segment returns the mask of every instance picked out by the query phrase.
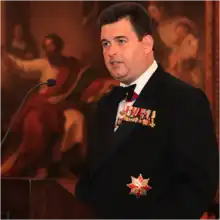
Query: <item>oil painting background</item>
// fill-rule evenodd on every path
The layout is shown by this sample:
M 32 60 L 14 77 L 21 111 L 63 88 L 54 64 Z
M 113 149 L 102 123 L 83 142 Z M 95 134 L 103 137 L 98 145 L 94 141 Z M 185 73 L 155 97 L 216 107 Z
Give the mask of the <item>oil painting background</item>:
M 82 76 L 74 91 L 75 95 L 71 98 L 71 102 L 76 105 L 79 111 L 76 116 L 74 109 L 64 113 L 66 119 L 65 130 L 61 137 L 53 146 L 49 146 L 51 154 L 48 158 L 48 162 L 43 169 L 34 170 L 33 175 L 25 174 L 10 177 L 18 178 L 22 177 L 43 179 L 54 178 L 62 178 L 75 181 L 80 170 L 80 165 L 86 153 L 86 134 L 81 127 L 85 127 L 89 121 L 96 103 L 104 93 L 108 92 L 117 82 L 111 79 L 104 65 L 99 40 L 99 35 L 96 25 L 96 18 L 102 9 L 117 2 L 91 1 L 1 1 L 1 49 L 5 52 L 15 53 L 18 57 L 17 45 L 13 42 L 17 31 L 21 28 L 23 36 L 31 54 L 26 54 L 22 59 L 34 59 L 45 56 L 42 46 L 43 38 L 49 33 L 56 33 L 62 37 L 65 43 L 64 55 L 76 58 L 86 67 Z M 145 7 L 152 18 L 152 27 L 154 31 L 155 43 L 155 52 L 158 62 L 170 73 L 194 86 L 201 88 L 208 96 L 211 106 L 218 136 L 219 110 L 219 3 L 214 1 L 144 1 L 139 3 Z M 38 83 L 39 79 L 28 77 L 20 77 L 18 73 L 9 71 L 2 61 L 1 70 L 1 124 L 3 137 L 9 125 L 11 118 L 29 89 Z M 11 132 L 2 148 L 2 173 L 7 172 L 19 158 L 16 153 L 23 138 Z M 67 161 L 74 161 L 71 168 L 64 164 L 58 164 L 64 154 Z M 61 185 L 71 191 L 67 182 L 63 181 Z M 77 135 L 82 136 L 77 143 Z M 75 117 L 80 118 L 75 121 Z

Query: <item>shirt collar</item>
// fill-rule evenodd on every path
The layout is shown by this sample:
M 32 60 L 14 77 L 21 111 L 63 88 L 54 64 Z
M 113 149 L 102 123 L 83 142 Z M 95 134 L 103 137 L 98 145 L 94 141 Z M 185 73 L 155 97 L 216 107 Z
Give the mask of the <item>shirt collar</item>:
M 156 61 L 154 59 L 154 61 L 148 69 L 137 79 L 129 85 L 125 85 L 124 83 L 120 83 L 120 86 L 124 87 L 129 86 L 135 84 L 136 84 L 136 88 L 135 88 L 134 92 L 139 95 L 143 88 L 149 80 L 150 78 L 156 70 L 158 67 L 158 65 Z

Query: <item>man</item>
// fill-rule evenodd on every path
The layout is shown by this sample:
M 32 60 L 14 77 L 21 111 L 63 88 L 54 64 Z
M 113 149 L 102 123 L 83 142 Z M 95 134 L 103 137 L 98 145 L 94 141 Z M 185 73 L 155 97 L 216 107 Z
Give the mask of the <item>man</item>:
M 170 13 L 174 4 L 171 2 L 153 1 L 149 1 L 148 7 L 147 7 L 149 15 L 151 16 L 152 20 L 156 22 L 156 27 L 154 33 L 154 47 L 156 48 L 155 55 L 164 68 L 167 68 L 169 63 L 168 57 L 170 53 L 170 52 L 174 46 L 174 42 L 176 38 L 176 31 L 175 31 L 177 23 L 183 23 L 187 24 L 193 28 L 194 30 L 195 24 L 189 18 L 182 16 L 171 16 L 172 13 Z
M 15 157 L 10 157 L 8 161 L 1 167 L 2 176 L 4 176 L 36 175 L 36 170 L 41 171 L 39 175 L 46 175 L 45 169 L 51 161 L 53 152 L 51 148 L 60 140 L 64 132 L 69 132 L 65 129 L 71 129 L 71 123 L 74 123 L 76 137 L 72 138 L 72 145 L 74 139 L 77 144 L 82 143 L 83 134 L 82 127 L 84 123 L 82 114 L 73 107 L 75 107 L 73 103 L 61 100 L 66 98 L 66 95 L 75 84 L 79 81 L 79 77 L 77 74 L 81 68 L 78 60 L 69 58 L 62 55 L 62 52 L 64 45 L 62 38 L 55 34 L 50 34 L 43 40 L 43 47 L 46 53 L 46 58 L 37 59 L 30 61 L 19 60 L 11 55 L 8 61 L 14 68 L 22 70 L 24 78 L 40 78 L 41 83 L 51 79 L 56 79 L 56 85 L 53 87 L 41 86 L 39 92 L 32 94 L 23 107 L 12 129 L 13 132 L 20 135 L 22 139 L 20 143 Z M 69 116 L 74 110 L 74 116 Z M 64 134 L 64 143 L 67 137 Z
M 64 82 L 69 85 L 62 85 L 62 89 L 71 86 L 68 84 L 74 82 L 72 78 L 76 79 L 76 74 L 80 68 L 80 63 L 77 59 L 73 58 L 69 58 L 63 55 L 62 52 L 64 48 L 64 41 L 59 35 L 55 34 L 49 34 L 44 38 L 42 46 L 45 52 L 46 57 L 44 58 L 35 59 L 30 61 L 21 60 L 16 57 L 9 55 L 7 62 L 12 66 L 18 69 L 23 71 L 19 73 L 22 78 L 38 79 L 42 82 L 44 82 L 51 78 L 56 79 L 58 74 L 63 70 L 59 68 L 65 66 L 69 68 L 70 75 L 68 74 L 69 79 Z M 62 74 L 65 75 L 67 74 Z
M 218 177 L 218 150 L 208 101 L 202 90 L 194 88 L 165 72 L 154 59 L 154 53 L 153 49 L 154 41 L 151 35 L 150 20 L 145 10 L 139 5 L 135 3 L 120 3 L 109 7 L 101 13 L 99 20 L 101 35 L 101 41 L 105 63 L 112 77 L 120 81 L 121 87 L 116 87 L 99 102 L 93 127 L 88 133 L 94 132 L 90 145 L 87 169 L 76 187 L 76 195 L 85 202 L 91 205 L 102 218 L 147 218 L 151 219 L 182 218 L 200 218 L 214 198 L 217 187 Z

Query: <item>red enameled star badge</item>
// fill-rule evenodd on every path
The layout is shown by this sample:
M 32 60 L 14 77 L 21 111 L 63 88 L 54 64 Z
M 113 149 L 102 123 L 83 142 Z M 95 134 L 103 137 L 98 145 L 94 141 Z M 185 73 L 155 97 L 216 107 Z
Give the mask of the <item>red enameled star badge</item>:
M 131 189 L 129 194 L 134 195 L 136 195 L 136 198 L 140 198 L 138 197 L 143 196 L 147 195 L 147 191 L 153 188 L 149 186 L 148 183 L 150 179 L 149 178 L 147 179 L 143 179 L 142 175 L 140 174 L 138 178 L 134 178 L 132 175 L 131 178 L 132 182 L 126 185 Z

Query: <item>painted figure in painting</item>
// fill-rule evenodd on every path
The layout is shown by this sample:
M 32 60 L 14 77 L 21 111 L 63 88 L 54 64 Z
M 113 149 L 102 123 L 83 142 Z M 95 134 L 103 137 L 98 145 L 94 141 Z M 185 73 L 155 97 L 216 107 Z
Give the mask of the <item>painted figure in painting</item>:
M 77 124 L 81 125 L 83 119 L 80 112 L 76 110 L 72 102 L 65 101 L 66 95 L 75 86 L 82 74 L 79 70 L 81 68 L 79 63 L 76 59 L 63 56 L 62 51 L 64 44 L 62 38 L 55 34 L 51 34 L 46 36 L 43 42 L 43 47 L 46 53 L 46 58 L 37 59 L 30 61 L 24 61 L 10 55 L 5 59 L 9 66 L 23 71 L 21 77 L 34 78 L 38 78 L 42 83 L 49 79 L 56 79 L 56 85 L 53 87 L 42 86 L 39 90 L 28 99 L 11 131 L 20 136 L 20 143 L 14 155 L 7 160 L 5 164 L 1 167 L 2 176 L 36 175 L 36 170 L 40 170 L 46 166 L 51 162 L 52 150 L 53 146 L 61 139 L 66 127 L 70 128 L 68 117 L 74 110 L 74 120 L 81 120 Z M 79 139 L 75 142 L 82 142 L 82 129 L 80 129 L 81 133 L 75 136 Z
M 150 15 L 156 22 L 156 36 L 159 36 L 155 39 L 156 43 L 156 52 L 158 59 L 164 68 L 169 72 L 179 78 L 197 87 L 203 87 L 202 71 L 200 65 L 201 64 L 199 50 L 200 43 L 197 36 L 198 32 L 196 26 L 193 21 L 186 17 L 182 16 L 172 16 L 167 13 L 164 5 L 160 2 L 150 2 L 148 6 L 148 11 Z

